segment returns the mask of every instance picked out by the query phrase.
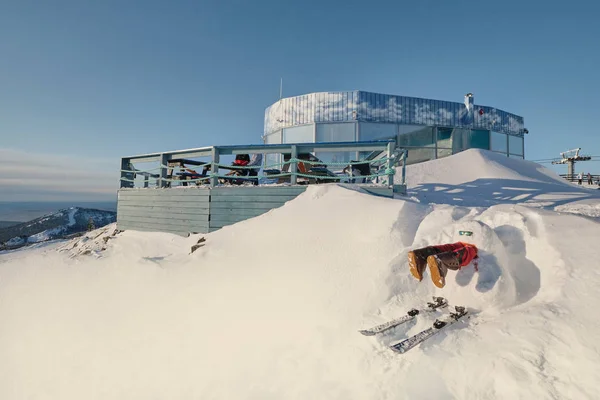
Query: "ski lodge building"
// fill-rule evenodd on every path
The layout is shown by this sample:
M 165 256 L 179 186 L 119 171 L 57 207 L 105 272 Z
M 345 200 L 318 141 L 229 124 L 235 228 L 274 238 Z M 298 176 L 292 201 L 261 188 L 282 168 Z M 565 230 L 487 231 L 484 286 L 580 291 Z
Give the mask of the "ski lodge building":
M 489 106 L 474 105 L 472 93 L 466 94 L 464 103 L 442 101 L 357 91 L 314 93 L 281 99 L 265 110 L 263 144 L 212 146 L 121 157 L 121 187 L 118 193 L 117 227 L 121 230 L 139 230 L 169 232 L 183 235 L 213 232 L 229 225 L 255 217 L 280 206 L 304 192 L 309 184 L 338 183 L 344 187 L 350 185 L 368 194 L 392 198 L 398 194 L 406 194 L 406 165 L 448 156 L 470 148 L 486 149 L 511 157 L 524 158 L 524 134 L 528 133 L 521 117 Z M 257 156 L 255 165 L 250 159 L 249 153 Z M 400 168 L 398 176 L 395 167 Z
M 524 158 L 524 134 L 529 133 L 524 127 L 523 117 L 489 106 L 475 105 L 472 93 L 465 95 L 464 103 L 452 102 L 359 91 L 313 93 L 281 99 L 266 109 L 265 114 L 263 139 L 265 144 L 344 142 L 395 139 L 398 146 L 408 149 L 407 165 L 444 157 L 471 148 L 481 148 L 504 154 L 510 157 Z M 337 153 L 317 153 L 317 157 L 325 162 L 345 162 L 356 157 L 360 158 L 361 154 Z

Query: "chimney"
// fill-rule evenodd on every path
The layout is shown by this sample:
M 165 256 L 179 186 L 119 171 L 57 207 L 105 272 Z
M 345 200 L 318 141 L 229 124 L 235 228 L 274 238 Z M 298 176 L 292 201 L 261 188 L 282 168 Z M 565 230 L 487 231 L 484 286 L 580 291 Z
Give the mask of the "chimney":
M 471 93 L 467 93 L 464 98 L 464 103 L 468 111 L 471 112 L 473 111 L 474 99 L 473 94 Z
M 464 99 L 464 103 L 466 108 L 466 112 L 462 113 L 461 121 L 463 126 L 472 127 L 474 124 L 474 98 L 472 93 L 467 93 Z

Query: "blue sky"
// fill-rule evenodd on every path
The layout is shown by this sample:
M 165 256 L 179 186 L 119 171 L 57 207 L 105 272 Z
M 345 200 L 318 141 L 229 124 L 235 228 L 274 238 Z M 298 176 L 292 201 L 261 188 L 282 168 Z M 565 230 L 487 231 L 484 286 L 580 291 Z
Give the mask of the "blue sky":
M 59 1 L 0 0 L 0 151 L 11 156 L 0 159 L 0 201 L 37 197 L 41 199 L 98 199 L 115 195 L 120 156 L 225 143 L 260 143 L 265 109 L 278 98 L 280 77 L 284 77 L 284 97 L 317 91 L 362 90 L 462 102 L 465 92 L 474 92 L 476 103 L 492 106 L 523 116 L 530 133 L 526 138 L 527 159 L 549 158 L 574 147 L 582 147 L 586 154 L 600 155 L 596 118 L 599 107 L 600 82 L 597 71 L 600 64 L 598 15 L 600 8 L 597 2 L 517 1 L 306 1 Z M 71 166 L 78 168 L 78 186 L 64 184 Z M 590 162 L 577 167 L 600 174 L 600 163 Z M 32 181 L 27 180 L 43 169 L 48 176 Z M 26 170 L 14 171 L 14 163 L 23 160 Z M 89 180 L 85 173 L 94 170 Z

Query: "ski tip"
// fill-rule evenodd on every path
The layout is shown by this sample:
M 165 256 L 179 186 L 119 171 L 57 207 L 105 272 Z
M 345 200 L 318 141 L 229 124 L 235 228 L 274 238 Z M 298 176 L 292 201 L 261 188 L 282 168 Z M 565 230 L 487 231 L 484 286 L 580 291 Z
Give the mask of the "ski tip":
M 366 330 L 359 330 L 359 334 L 360 333 L 365 336 L 374 336 L 375 334 L 374 332 Z

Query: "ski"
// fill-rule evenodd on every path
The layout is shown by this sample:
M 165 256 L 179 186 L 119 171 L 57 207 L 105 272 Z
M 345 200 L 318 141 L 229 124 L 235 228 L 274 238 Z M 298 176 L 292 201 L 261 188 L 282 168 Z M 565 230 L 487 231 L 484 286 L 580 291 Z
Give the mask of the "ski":
M 391 345 L 390 348 L 394 351 L 400 353 L 404 353 L 426 340 L 430 338 L 449 326 L 450 326 L 457 322 L 467 314 L 465 307 L 455 306 L 455 312 L 451 312 L 448 316 L 442 319 L 439 319 L 434 322 L 433 326 L 414 335 L 406 339 Z
M 417 317 L 421 313 L 432 312 L 440 308 L 446 307 L 448 305 L 447 300 L 442 297 L 437 297 L 433 296 L 433 302 L 428 302 L 426 307 L 421 309 L 411 309 L 403 316 L 389 321 L 371 328 L 358 331 L 362 334 L 366 336 L 372 336 L 384 332 L 397 326 L 405 323 Z

